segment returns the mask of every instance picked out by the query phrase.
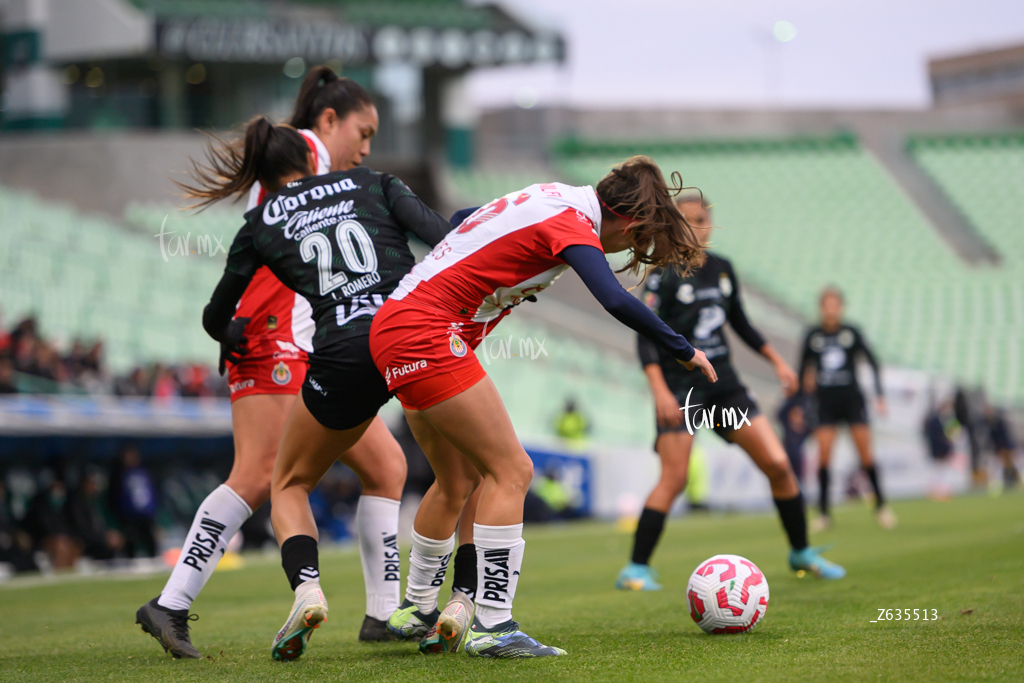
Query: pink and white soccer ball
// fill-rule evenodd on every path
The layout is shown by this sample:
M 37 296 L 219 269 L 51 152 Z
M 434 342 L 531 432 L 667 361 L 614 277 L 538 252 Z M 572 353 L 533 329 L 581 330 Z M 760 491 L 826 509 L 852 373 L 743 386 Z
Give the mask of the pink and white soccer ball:
M 687 598 L 691 617 L 701 629 L 710 634 L 726 634 L 748 632 L 764 619 L 769 599 L 769 588 L 767 580 L 757 566 L 745 558 L 735 555 L 717 555 L 700 564 L 690 577 L 687 589 Z

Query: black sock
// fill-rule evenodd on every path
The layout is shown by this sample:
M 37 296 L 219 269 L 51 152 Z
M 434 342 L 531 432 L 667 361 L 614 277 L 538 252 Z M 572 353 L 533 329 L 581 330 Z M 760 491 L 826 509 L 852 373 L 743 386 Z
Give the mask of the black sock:
M 303 535 L 299 535 L 288 538 L 281 546 L 282 565 L 291 585 L 293 591 L 303 582 L 319 578 L 318 561 L 318 545 L 316 540 L 311 537 Z
M 792 550 L 799 551 L 807 547 L 807 528 L 804 501 L 801 493 L 796 496 L 788 499 L 773 498 L 778 511 L 781 521 L 789 540 Z
M 647 565 L 660 538 L 666 518 L 666 514 L 649 508 L 644 508 L 638 522 L 632 556 L 632 563 Z
M 876 496 L 876 508 L 882 507 L 885 503 L 883 495 L 881 491 L 876 468 L 872 465 L 863 469 L 869 480 Z
M 474 544 L 469 543 L 460 545 L 457 549 L 454 561 L 453 590 L 466 594 L 471 600 L 475 599 L 477 584 L 477 559 L 476 548 Z
M 830 474 L 827 467 L 819 467 L 818 473 L 819 487 L 819 508 L 822 515 L 827 517 L 829 514 L 829 494 Z

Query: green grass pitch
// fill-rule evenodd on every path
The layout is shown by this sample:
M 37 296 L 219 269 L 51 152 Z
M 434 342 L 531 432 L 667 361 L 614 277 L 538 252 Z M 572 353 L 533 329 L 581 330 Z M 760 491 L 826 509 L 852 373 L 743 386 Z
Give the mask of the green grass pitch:
M 137 579 L 73 579 L 45 584 L 15 581 L 0 589 L 0 681 L 325 681 L 647 681 L 1024 680 L 1024 495 L 1008 495 L 998 499 L 972 497 L 941 504 L 922 501 L 895 504 L 902 523 L 892 532 L 878 530 L 868 510 L 858 505 L 836 510 L 836 528 L 814 541 L 837 544 L 828 556 L 848 567 L 849 577 L 836 583 L 797 577 L 787 569 L 784 538 L 774 515 L 691 517 L 671 522 L 654 563 L 666 588 L 661 593 L 621 593 L 612 584 L 631 547 L 631 537 L 598 522 L 528 529 L 526 557 L 515 614 L 529 634 L 567 649 L 569 656 L 555 660 L 481 661 L 463 655 L 423 657 L 408 643 L 361 645 L 355 637 L 364 612 L 359 558 L 354 551 L 327 554 L 321 560 L 322 582 L 331 607 L 329 624 L 317 631 L 304 658 L 289 665 L 270 661 L 269 644 L 291 606 L 291 595 L 277 561 L 255 557 L 241 570 L 217 573 L 193 608 L 202 617 L 194 624 L 193 641 L 207 657 L 198 661 L 174 661 L 134 624 L 134 610 L 160 590 L 164 577 Z M 685 602 L 685 581 L 701 559 L 723 552 L 741 554 L 757 563 L 770 582 L 771 600 L 765 621 L 751 634 L 708 637 L 691 622 Z M 936 621 L 873 621 L 881 608 L 937 609 Z

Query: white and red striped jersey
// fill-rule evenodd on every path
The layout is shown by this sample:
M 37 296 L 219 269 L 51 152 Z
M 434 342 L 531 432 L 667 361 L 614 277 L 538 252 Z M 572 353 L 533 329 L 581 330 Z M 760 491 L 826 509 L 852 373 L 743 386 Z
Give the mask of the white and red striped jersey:
M 307 352 L 312 352 L 312 338 L 315 328 L 310 303 L 303 296 L 285 287 L 265 265 L 257 271 L 238 304 L 235 316 L 251 318 L 244 332 L 252 347 L 261 340 L 278 340 L 290 342 Z M 331 160 L 329 153 L 322 141 L 311 130 L 303 129 L 298 131 L 306 140 L 317 159 L 315 174 L 322 175 L 330 172 Z M 268 194 L 258 182 L 253 185 L 249 194 L 246 212 L 258 206 Z
M 471 322 L 487 324 L 500 318 L 528 296 L 537 294 L 552 284 L 569 266 L 556 255 L 568 246 L 582 244 L 600 248 L 601 213 L 599 201 L 592 187 L 578 187 L 557 183 L 534 184 L 500 198 L 477 210 L 435 247 L 430 254 L 406 275 L 390 298 L 440 310 Z

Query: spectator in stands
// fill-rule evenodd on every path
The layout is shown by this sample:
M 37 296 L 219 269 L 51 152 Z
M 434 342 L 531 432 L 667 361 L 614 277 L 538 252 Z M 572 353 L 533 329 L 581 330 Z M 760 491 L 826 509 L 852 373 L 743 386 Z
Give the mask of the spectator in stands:
M 1013 460 L 1016 444 L 1003 410 L 991 405 L 986 405 L 986 418 L 990 440 L 998 458 L 1003 466 L 1003 484 L 1005 489 L 1012 489 L 1020 483 L 1020 475 Z
M 0 395 L 5 394 L 14 394 L 18 393 L 15 376 L 14 364 L 11 358 L 7 356 L 0 356 Z
M 2 478 L 0 478 L 0 563 L 5 563 L 11 566 L 15 572 L 34 571 L 38 569 L 32 556 L 32 537 L 18 525 L 15 521 L 6 487 Z
M 122 449 L 109 478 L 108 499 L 110 508 L 125 538 L 125 550 L 129 557 L 145 556 L 150 557 L 155 555 L 157 550 L 154 532 L 154 519 L 157 505 L 155 488 L 150 475 L 142 463 L 138 448 L 133 444 L 126 444 Z
M 180 386 L 173 370 L 158 363 L 153 366 L 153 382 L 151 394 L 155 398 L 167 400 L 181 396 Z
M 116 379 L 114 385 L 115 394 L 121 396 L 148 396 L 150 393 L 150 387 L 149 378 L 145 370 L 140 367 L 136 367 L 130 374 Z
M 67 494 L 67 487 L 60 473 L 47 473 L 48 483 L 35 496 L 30 503 L 24 522 L 26 529 L 32 537 L 36 549 L 45 551 L 54 569 L 72 568 L 79 555 L 79 550 L 73 539 L 73 533 L 68 523 L 64 510 Z
M 590 424 L 583 412 L 579 410 L 575 398 L 570 396 L 566 398 L 563 410 L 556 421 L 556 431 L 558 436 L 574 445 L 582 444 L 590 432 Z
M 86 472 L 78 488 L 69 495 L 65 510 L 65 515 L 83 555 L 98 560 L 110 560 L 125 546 L 125 537 L 118 531 L 110 527 L 107 520 L 107 512 L 101 485 L 102 474 L 95 470 Z

